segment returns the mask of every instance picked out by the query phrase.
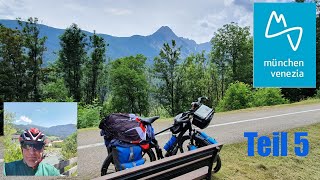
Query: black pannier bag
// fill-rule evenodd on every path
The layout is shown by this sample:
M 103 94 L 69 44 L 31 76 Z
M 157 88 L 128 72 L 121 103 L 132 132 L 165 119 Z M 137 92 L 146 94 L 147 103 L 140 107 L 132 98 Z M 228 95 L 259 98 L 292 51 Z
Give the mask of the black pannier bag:
M 144 127 L 138 118 L 131 114 L 114 113 L 107 116 L 103 119 L 101 121 L 99 125 L 99 128 L 105 131 L 105 132 L 108 136 L 108 139 L 116 139 L 125 142 L 135 144 L 137 144 L 141 142 L 146 140 L 146 127 Z
M 203 129 L 207 127 L 210 123 L 212 119 L 214 114 L 214 110 L 211 108 L 207 106 L 202 104 L 194 113 L 192 124 L 193 124 L 201 129 Z

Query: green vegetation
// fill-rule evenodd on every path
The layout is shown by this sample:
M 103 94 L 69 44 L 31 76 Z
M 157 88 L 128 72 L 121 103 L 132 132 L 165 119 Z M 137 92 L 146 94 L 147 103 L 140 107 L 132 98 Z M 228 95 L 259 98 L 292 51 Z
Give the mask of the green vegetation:
M 30 81 L 25 72 L 27 68 L 26 61 L 22 53 L 23 46 L 21 42 L 23 41 L 23 37 L 20 31 L 10 29 L 0 25 L 0 55 L 1 59 L 0 64 L 0 72 L 1 76 L 0 81 L 1 86 L 0 88 L 1 92 L 5 92 L 5 94 L 3 93 L 0 98 L 6 101 L 25 101 L 29 94 L 30 90 L 27 85 Z M 13 62 L 16 66 L 12 66 Z
M 315 94 L 315 98 L 316 98 L 320 99 L 320 87 L 317 91 L 316 96 Z
M 4 122 L 5 120 L 4 129 L 4 134 L 7 135 L 3 137 L 3 143 L 5 148 L 4 151 L 4 162 L 10 162 L 18 160 L 20 160 L 23 158 L 22 155 L 21 148 L 19 143 L 18 140 L 14 142 L 13 143 L 12 137 L 16 132 L 16 131 L 13 126 L 12 122 L 14 121 L 14 114 L 9 113 L 5 113 L 4 116 Z
M 159 105 L 157 106 L 152 106 L 150 112 L 149 111 L 149 116 L 160 116 L 162 118 L 166 118 L 171 117 L 169 113 L 163 106 Z
M 289 101 L 285 99 L 281 93 L 281 89 L 273 88 L 264 88 L 253 90 L 252 89 L 248 84 L 245 84 L 241 82 L 237 82 L 235 83 L 231 83 L 228 89 L 227 90 L 225 95 L 221 101 L 220 99 L 218 106 L 216 107 L 216 111 L 219 112 L 248 108 L 250 107 L 269 106 L 289 103 Z
M 43 93 L 43 97 L 47 102 L 56 101 L 68 101 L 66 100 L 68 97 L 68 92 L 66 87 L 62 78 L 60 78 L 55 81 L 51 82 L 49 82 L 46 84 L 42 84 L 41 88 Z
M 252 94 L 250 86 L 242 82 L 235 82 L 237 83 L 232 83 L 227 90 L 225 95 L 224 97 L 219 103 L 216 110 L 219 111 L 227 111 L 239 109 L 244 109 L 249 107 L 249 104 L 252 98 Z
M 218 29 L 211 41 L 212 47 L 211 53 L 212 61 L 214 64 L 218 74 L 216 81 L 217 101 L 224 97 L 224 94 L 229 84 L 238 81 L 243 82 L 247 84 L 252 84 L 252 71 L 253 43 L 253 39 L 249 31 L 250 27 L 240 27 L 235 23 L 229 23 L 231 24 L 226 24 L 221 28 Z
M 110 80 L 111 92 L 110 94 L 111 102 L 106 104 L 104 113 L 119 112 L 134 112 L 141 115 L 144 114 L 148 114 L 148 109 L 149 105 L 148 100 L 148 94 L 149 86 L 147 80 L 145 69 L 146 69 L 145 64 L 147 58 L 142 55 L 135 55 L 137 56 L 132 56 L 118 59 L 112 62 L 111 61 L 110 74 Z
M 66 138 L 63 142 L 61 152 L 62 155 L 64 160 L 71 159 L 69 158 L 76 157 L 77 155 L 77 132 L 74 133 Z
M 62 148 L 64 143 L 62 142 L 56 142 L 52 144 L 52 147 L 55 148 Z
M 22 22 L 19 18 L 18 22 L 22 29 L 23 45 L 26 49 L 28 49 L 27 53 L 25 57 L 28 63 L 27 70 L 27 75 L 30 79 L 29 80 L 31 84 L 26 84 L 26 86 L 30 88 L 31 92 L 30 94 L 30 98 L 34 101 L 39 101 L 41 96 L 40 93 L 40 88 L 39 88 L 41 73 L 41 66 L 42 64 L 43 54 L 46 49 L 45 45 L 44 45 L 47 38 L 46 36 L 40 38 L 40 30 L 38 26 L 38 18 L 34 18 L 30 17 L 27 22 Z
M 96 127 L 99 125 L 100 121 L 100 112 L 102 108 L 99 106 L 93 105 L 89 105 L 81 106 L 82 105 L 78 106 L 78 115 L 77 113 L 78 118 L 78 122 L 77 124 L 78 128 L 92 127 Z
M 3 104 L 4 106 L 3 102 L 0 102 L 0 142 L 2 142 L 2 140 L 3 140 L 1 136 L 5 135 L 3 133 L 3 124 L 4 126 L 3 114 L 4 110 L 3 109 Z
M 105 57 L 106 45 L 103 38 L 96 35 L 95 31 L 94 30 L 94 35 L 90 37 L 91 46 L 93 50 L 91 54 L 91 58 L 90 58 L 85 62 L 86 64 L 84 70 L 85 68 L 85 75 L 84 73 L 85 78 L 83 78 L 85 82 L 85 98 L 84 98 L 86 103 L 89 104 L 94 101 L 98 96 L 98 92 L 97 94 L 98 88 L 102 87 L 98 84 L 99 76 L 104 75 L 102 74 L 103 68 L 103 62 L 104 64 L 106 58 Z
M 51 141 L 55 141 L 60 140 L 60 138 L 56 136 L 48 136 L 47 134 L 47 139 L 49 139 Z
M 66 166 L 64 169 L 65 172 L 69 171 L 71 168 L 77 166 L 77 163 L 73 163 L 73 164 Z M 70 175 L 73 177 L 77 176 L 77 171 L 73 173 Z
M 158 115 L 165 117 L 171 117 L 190 108 L 190 103 L 201 96 L 206 96 L 210 99 L 205 104 L 219 111 L 227 111 L 252 107 L 273 105 L 296 102 L 313 97 L 320 98 L 320 71 L 318 71 L 316 89 L 291 88 L 287 89 L 252 89 L 253 38 L 249 31 L 250 27 L 241 27 L 235 23 L 225 24 L 214 33 L 210 42 L 212 46 L 211 51 L 194 54 L 189 54 L 181 59 L 181 51 L 183 47 L 177 44 L 175 40 L 165 42 L 151 64 L 146 64 L 147 59 L 143 54 L 115 59 L 109 59 L 105 54 L 108 50 L 108 45 L 103 38 L 94 32 L 92 36 L 87 36 L 77 24 L 71 24 L 60 37 L 60 47 L 57 60 L 51 60 L 52 63 L 46 66 L 42 63 L 42 57 L 45 47 L 46 37 L 41 37 L 37 18 L 29 18 L 26 23 L 19 20 L 21 28 L 10 29 L 0 25 L 0 93 L 0 100 L 10 102 L 16 101 L 79 102 L 78 117 L 78 128 L 97 127 L 101 119 L 109 113 L 118 112 L 134 113 L 144 117 Z M 317 42 L 320 41 L 320 20 L 317 16 Z M 320 67 L 320 54 L 317 58 L 317 71 Z
M 288 103 L 289 101 L 283 98 L 281 93 L 281 89 L 271 88 L 260 88 L 262 89 L 257 89 L 253 94 L 253 99 L 251 103 L 251 107 L 265 106 L 269 106 L 273 105 L 282 104 Z
M 85 60 L 86 56 L 85 45 L 86 47 L 86 35 L 76 24 L 72 24 L 69 28 L 67 28 L 60 38 L 61 49 L 59 52 L 59 60 L 58 62 L 62 71 L 62 75 L 67 88 L 68 88 L 68 94 L 74 98 L 77 103 L 81 100 L 81 87 L 80 82 L 82 77 L 81 68 Z
M 224 146 L 220 154 L 222 159 L 223 165 L 221 170 L 217 174 L 213 175 L 213 179 L 306 179 L 318 179 L 320 176 L 319 166 L 320 168 L 320 158 L 319 147 L 315 144 L 318 144 L 318 139 L 320 124 L 316 124 L 305 127 L 293 129 L 288 131 L 288 157 L 262 157 L 257 155 L 253 157 L 247 157 L 247 142 L 225 145 Z M 309 149 L 309 153 L 307 157 L 299 157 L 294 154 L 293 136 L 294 132 L 308 132 Z
M 170 114 L 172 116 L 179 110 L 179 106 L 181 94 L 179 91 L 181 88 L 181 78 L 178 72 L 178 66 L 179 68 L 178 62 L 180 58 L 180 49 L 182 48 L 176 46 L 175 40 L 171 40 L 171 47 L 168 43 L 164 43 L 162 48 L 159 54 L 159 56 L 154 59 L 154 71 L 156 76 L 160 81 L 157 88 L 157 98 L 159 99 L 160 103 L 164 105 L 164 106 Z
M 214 115 L 217 116 L 222 116 L 228 114 L 240 112 L 250 112 L 258 110 L 267 110 L 277 108 L 284 108 L 289 106 L 304 105 L 311 104 L 320 103 L 320 99 L 310 98 L 311 99 L 303 100 L 299 102 L 288 104 L 283 104 L 271 106 L 270 106 L 250 107 L 250 108 L 235 110 L 223 112 L 218 112 Z M 160 119 L 156 121 L 159 122 L 163 122 L 167 121 L 172 122 L 174 117 L 166 116 L 160 116 Z M 83 132 L 95 130 L 99 130 L 99 128 L 97 127 L 88 127 L 90 128 L 86 128 L 78 129 L 78 132 Z

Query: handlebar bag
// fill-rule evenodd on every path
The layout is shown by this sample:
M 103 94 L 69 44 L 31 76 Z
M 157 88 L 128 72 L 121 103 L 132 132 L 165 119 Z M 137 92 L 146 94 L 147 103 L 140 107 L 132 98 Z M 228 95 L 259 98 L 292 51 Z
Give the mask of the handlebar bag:
M 193 124 L 201 129 L 203 129 L 207 127 L 210 123 L 212 119 L 214 114 L 214 110 L 211 108 L 205 105 L 201 105 L 194 113 L 193 118 L 192 124 Z

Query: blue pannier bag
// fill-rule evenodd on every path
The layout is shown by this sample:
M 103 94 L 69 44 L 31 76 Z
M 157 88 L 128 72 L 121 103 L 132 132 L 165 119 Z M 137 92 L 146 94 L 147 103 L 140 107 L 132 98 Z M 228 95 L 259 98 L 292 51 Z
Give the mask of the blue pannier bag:
M 135 161 L 127 163 L 125 163 L 121 164 L 121 169 L 119 170 L 122 170 L 130 168 L 137 166 L 142 165 L 145 163 L 145 159 L 142 158 L 142 159 Z
M 201 137 L 202 137 L 208 142 L 211 144 L 217 144 L 218 142 L 213 138 L 212 138 L 205 133 L 204 132 L 200 132 Z
M 114 146 L 113 147 L 112 152 L 114 164 L 116 168 L 117 171 L 123 170 L 129 168 L 130 168 L 141 165 L 145 163 L 145 159 L 142 158 L 142 148 L 138 145 L 134 145 L 130 147 Z
M 189 151 L 196 150 L 197 148 L 197 147 L 193 145 L 189 145 L 187 146 Z

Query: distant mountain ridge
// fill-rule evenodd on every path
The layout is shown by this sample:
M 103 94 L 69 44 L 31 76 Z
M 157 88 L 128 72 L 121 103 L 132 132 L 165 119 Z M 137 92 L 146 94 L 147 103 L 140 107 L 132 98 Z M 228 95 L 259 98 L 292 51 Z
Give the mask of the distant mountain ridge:
M 59 138 L 64 139 L 73 133 L 76 132 L 77 129 L 75 124 L 58 125 L 56 126 L 48 127 L 50 128 L 35 125 L 31 124 L 27 125 L 15 125 L 16 128 L 24 130 L 27 129 L 33 128 L 37 128 L 42 131 L 47 135 L 61 137 Z
M 199 53 L 204 50 L 207 55 L 211 49 L 211 44 L 209 42 L 198 44 L 193 40 L 177 36 L 168 26 L 163 26 L 156 31 L 156 32 L 152 34 L 147 36 L 135 35 L 128 37 L 117 37 L 105 34 L 99 34 L 109 45 L 107 48 L 106 54 L 107 58 L 115 59 L 119 58 L 138 54 L 142 54 L 148 58 L 147 64 L 152 64 L 154 57 L 158 56 L 161 48 L 165 42 L 171 43 L 172 38 L 176 41 L 177 47 L 181 47 L 181 59 L 185 58 L 193 53 Z M 41 37 L 46 36 L 48 37 L 46 44 L 47 50 L 44 55 L 44 63 L 45 65 L 56 60 L 58 56 L 58 52 L 60 49 L 60 41 L 59 36 L 64 33 L 64 29 L 59 29 L 44 25 L 39 24 Z M 16 20 L 0 20 L 0 24 L 2 24 L 6 27 L 13 28 L 19 27 Z M 88 32 L 84 31 L 86 35 L 90 36 L 94 34 L 89 32 Z

